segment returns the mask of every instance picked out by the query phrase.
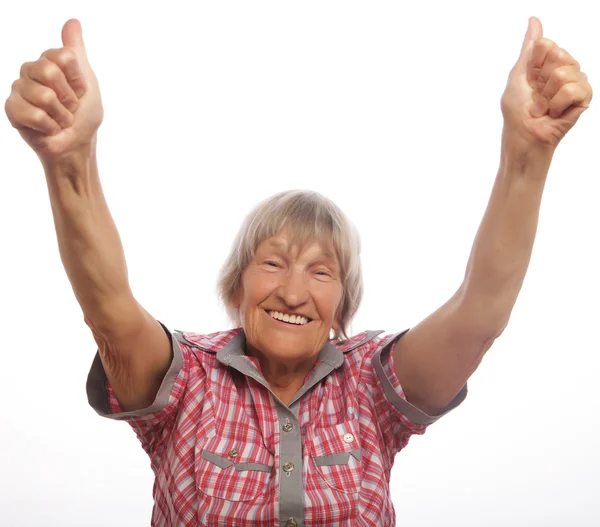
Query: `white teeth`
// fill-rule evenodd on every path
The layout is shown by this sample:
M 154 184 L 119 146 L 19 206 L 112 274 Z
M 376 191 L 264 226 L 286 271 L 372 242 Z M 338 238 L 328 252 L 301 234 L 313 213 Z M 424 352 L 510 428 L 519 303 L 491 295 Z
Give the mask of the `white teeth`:
M 272 317 L 279 320 L 293 324 L 300 325 L 304 325 L 308 323 L 308 319 L 306 317 L 286 314 L 280 312 L 274 311 L 268 311 L 268 314 Z

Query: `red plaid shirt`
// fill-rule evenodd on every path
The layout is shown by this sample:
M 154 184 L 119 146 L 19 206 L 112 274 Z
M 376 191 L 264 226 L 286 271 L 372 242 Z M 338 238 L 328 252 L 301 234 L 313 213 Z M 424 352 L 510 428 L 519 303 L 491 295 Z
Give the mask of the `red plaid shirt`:
M 294 399 L 286 406 L 270 391 L 256 359 L 244 354 L 245 336 L 241 329 L 203 335 L 176 331 L 172 333 L 163 325 L 172 343 L 173 359 L 153 405 L 143 410 L 123 412 L 107 380 L 97 354 L 88 378 L 87 390 L 90 403 L 101 416 L 126 421 L 131 425 L 149 456 L 155 477 L 152 527 L 230 526 L 292 527 L 301 526 L 395 526 L 395 514 L 389 491 L 389 478 L 395 455 L 405 446 L 412 434 L 423 434 L 427 425 L 441 416 L 429 417 L 406 401 L 393 366 L 392 347 L 404 333 L 379 337 L 381 331 L 361 333 L 340 344 L 326 343 L 311 373 Z M 441 415 L 460 404 L 466 395 L 465 387 Z

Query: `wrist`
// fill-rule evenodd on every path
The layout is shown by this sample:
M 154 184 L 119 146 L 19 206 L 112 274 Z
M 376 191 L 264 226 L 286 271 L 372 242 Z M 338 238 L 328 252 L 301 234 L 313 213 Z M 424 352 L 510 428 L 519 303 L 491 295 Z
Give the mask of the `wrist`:
M 99 180 L 95 153 L 81 150 L 43 164 L 46 180 L 52 204 L 60 203 L 64 206 L 75 203 L 79 203 L 82 198 L 90 199 L 102 192 Z
M 85 166 L 96 159 L 96 137 L 94 137 L 91 142 L 83 145 L 73 150 L 57 156 L 38 156 L 46 173 L 57 171 L 72 170 L 77 167 Z
M 546 177 L 550 167 L 556 147 L 536 142 L 526 142 L 504 129 L 502 134 L 500 167 L 503 172 L 514 174 L 519 177 L 528 177 L 538 179 Z

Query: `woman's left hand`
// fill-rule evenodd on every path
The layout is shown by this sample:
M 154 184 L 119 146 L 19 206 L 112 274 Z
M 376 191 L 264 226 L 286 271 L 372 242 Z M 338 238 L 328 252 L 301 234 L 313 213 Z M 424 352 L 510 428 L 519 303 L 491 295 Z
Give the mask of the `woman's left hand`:
M 510 73 L 505 91 L 501 100 L 501 107 L 504 118 L 503 141 L 512 154 L 527 154 L 540 149 L 553 152 L 557 145 L 588 107 L 592 98 L 592 90 L 585 73 L 581 72 L 579 63 L 568 53 L 559 47 L 552 41 L 542 37 L 542 23 L 533 16 L 529 21 L 528 28 L 519 59 Z

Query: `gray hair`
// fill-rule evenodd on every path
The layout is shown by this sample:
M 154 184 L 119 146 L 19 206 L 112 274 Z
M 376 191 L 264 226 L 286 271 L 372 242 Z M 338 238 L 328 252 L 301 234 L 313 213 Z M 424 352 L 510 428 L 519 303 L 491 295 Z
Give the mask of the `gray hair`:
M 219 298 L 233 324 L 238 328 L 241 324 L 238 310 L 233 305 L 233 299 L 240 289 L 242 281 L 242 274 L 253 258 L 256 250 L 262 241 L 278 234 L 286 228 L 290 234 L 290 246 L 297 245 L 300 251 L 309 243 L 331 237 L 340 265 L 343 294 L 336 316 L 340 328 L 334 331 L 334 341 L 340 341 L 349 337 L 348 332 L 349 325 L 359 307 L 363 294 L 363 284 L 360 260 L 360 238 L 357 230 L 338 206 L 318 192 L 301 190 L 291 190 L 279 193 L 259 203 L 246 217 L 232 245 L 231 250 L 220 272 L 217 286 Z

